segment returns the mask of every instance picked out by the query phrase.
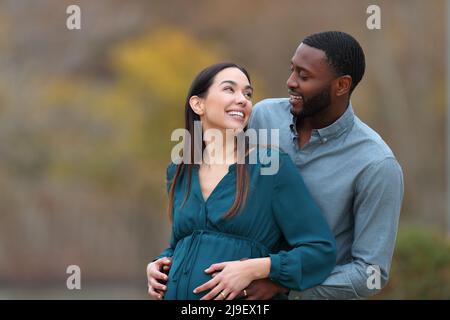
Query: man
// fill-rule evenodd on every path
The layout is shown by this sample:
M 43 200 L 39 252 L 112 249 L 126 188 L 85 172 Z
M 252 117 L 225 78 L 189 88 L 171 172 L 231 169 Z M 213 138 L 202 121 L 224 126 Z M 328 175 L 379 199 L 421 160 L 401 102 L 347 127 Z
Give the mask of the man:
M 290 292 L 289 299 L 356 299 L 369 297 L 379 292 L 387 282 L 395 243 L 403 192 L 403 180 L 401 168 L 392 152 L 379 135 L 360 120 L 354 113 L 350 100 L 351 94 L 362 78 L 365 70 L 365 58 L 362 48 L 354 38 L 344 32 L 323 32 L 307 36 L 297 49 L 291 61 L 291 74 L 287 81 L 290 99 L 268 99 L 255 104 L 249 126 L 255 129 L 279 129 L 280 147 L 289 154 L 296 164 L 309 190 L 321 209 L 335 235 L 337 247 L 337 265 L 327 280 L 319 286 L 299 292 Z M 287 293 L 287 289 L 282 288 L 268 280 L 260 280 L 251 284 L 246 290 L 249 299 L 267 299 L 280 292 Z
M 280 148 L 289 154 L 297 166 L 310 192 L 321 209 L 335 236 L 337 247 L 337 265 L 325 282 L 318 286 L 299 292 L 293 291 L 289 293 L 289 299 L 356 299 L 369 297 L 379 292 L 387 282 L 396 238 L 403 191 L 402 171 L 392 152 L 379 135 L 360 120 L 354 113 L 350 100 L 351 94 L 362 78 L 365 70 L 365 58 L 362 48 L 354 38 L 344 32 L 324 32 L 307 36 L 297 49 L 291 61 L 291 74 L 287 81 L 290 98 L 270 99 L 263 100 L 254 106 L 249 124 L 250 129 L 279 129 Z M 288 290 L 267 279 L 251 282 L 241 296 L 250 299 L 269 299 L 278 294 L 288 294 Z M 171 261 L 161 262 L 161 268 L 168 269 Z

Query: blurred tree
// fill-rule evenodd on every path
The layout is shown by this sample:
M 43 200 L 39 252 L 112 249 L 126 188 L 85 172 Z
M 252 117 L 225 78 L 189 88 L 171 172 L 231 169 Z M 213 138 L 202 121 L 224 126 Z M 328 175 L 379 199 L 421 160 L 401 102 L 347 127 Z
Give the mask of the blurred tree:
M 195 40 L 187 34 L 175 29 L 163 28 L 113 46 L 107 56 L 113 76 L 112 80 L 106 84 L 80 79 L 56 80 L 50 85 L 46 95 L 45 105 L 49 108 L 56 125 L 60 125 L 60 133 L 56 139 L 60 149 L 69 147 L 65 142 L 70 141 L 70 150 L 75 150 L 70 157 L 66 157 L 72 164 L 73 174 L 81 174 L 77 169 L 87 168 L 86 176 L 92 179 L 98 173 L 105 178 L 111 176 L 104 182 L 111 183 L 117 178 L 122 186 L 124 181 L 145 178 L 154 183 L 160 178 L 155 178 L 154 172 L 161 172 L 161 168 L 166 166 L 170 159 L 170 133 L 174 128 L 183 127 L 184 99 L 191 80 L 200 69 L 209 64 L 219 60 L 219 55 L 208 49 L 206 45 Z M 58 172 L 68 172 L 68 166 L 55 161 L 54 165 Z M 88 149 L 89 158 L 80 159 L 82 149 Z M 52 150 L 58 150 L 58 146 L 52 146 Z
M 145 158 L 150 165 L 156 165 L 162 162 L 166 165 L 170 159 L 170 133 L 174 128 L 184 127 L 184 101 L 190 84 L 195 75 L 204 67 L 220 60 L 220 54 L 209 48 L 207 43 L 201 43 L 184 32 L 168 27 L 163 27 L 154 32 L 121 44 L 114 48 L 111 53 L 112 67 L 116 74 L 117 82 L 110 92 L 104 96 L 101 105 L 115 114 L 119 118 L 126 122 L 125 126 L 133 128 L 134 132 L 126 143 L 136 144 L 135 152 Z M 136 113 L 131 117 L 132 112 Z

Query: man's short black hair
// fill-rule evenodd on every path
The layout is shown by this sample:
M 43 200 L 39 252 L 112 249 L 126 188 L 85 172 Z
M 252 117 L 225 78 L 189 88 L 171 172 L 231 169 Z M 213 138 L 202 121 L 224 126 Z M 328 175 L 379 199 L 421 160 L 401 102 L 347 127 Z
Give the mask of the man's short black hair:
M 328 31 L 326 32 L 316 33 L 306 37 L 302 42 L 307 45 L 321 50 L 325 52 L 328 62 L 334 69 L 338 76 L 346 75 L 350 75 L 352 79 L 352 84 L 350 88 L 350 95 L 354 89 L 363 77 L 365 69 L 365 55 L 359 43 L 353 37 L 346 33 L 337 31 Z

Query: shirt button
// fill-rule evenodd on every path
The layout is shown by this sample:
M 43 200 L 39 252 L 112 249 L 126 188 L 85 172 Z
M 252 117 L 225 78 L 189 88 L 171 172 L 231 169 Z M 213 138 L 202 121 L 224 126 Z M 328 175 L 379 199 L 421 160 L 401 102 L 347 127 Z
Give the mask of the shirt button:
M 321 139 L 322 144 L 323 143 L 326 143 L 327 141 L 327 137 L 326 139 L 325 137 Z

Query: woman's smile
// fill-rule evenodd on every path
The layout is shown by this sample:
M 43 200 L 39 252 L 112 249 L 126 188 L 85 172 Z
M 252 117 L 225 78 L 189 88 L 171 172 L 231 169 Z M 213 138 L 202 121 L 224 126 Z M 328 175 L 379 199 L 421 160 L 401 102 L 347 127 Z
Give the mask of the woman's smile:
M 246 118 L 246 117 L 244 113 L 245 112 L 232 110 L 226 112 L 228 116 L 234 120 L 241 122 L 245 122 Z

